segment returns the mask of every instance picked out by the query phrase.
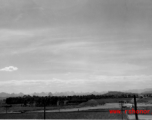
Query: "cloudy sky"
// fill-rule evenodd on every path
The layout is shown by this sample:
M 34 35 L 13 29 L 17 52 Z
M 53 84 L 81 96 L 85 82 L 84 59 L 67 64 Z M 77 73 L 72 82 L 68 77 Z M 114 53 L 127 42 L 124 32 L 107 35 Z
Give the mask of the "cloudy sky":
M 18 93 L 21 92 L 27 93 L 36 92 L 62 92 L 66 91 L 85 92 L 115 90 L 121 90 L 150 88 L 152 83 L 152 22 L 152 0 L 71 0 L 0 0 L 0 92 Z

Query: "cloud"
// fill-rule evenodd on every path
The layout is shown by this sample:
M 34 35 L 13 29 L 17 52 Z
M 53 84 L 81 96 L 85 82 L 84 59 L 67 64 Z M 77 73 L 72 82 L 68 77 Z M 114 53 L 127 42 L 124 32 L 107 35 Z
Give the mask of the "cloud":
M 17 69 L 19 68 L 12 66 L 8 66 L 10 67 L 7 67 L 0 69 L 0 71 L 5 71 L 10 72 L 19 70 Z

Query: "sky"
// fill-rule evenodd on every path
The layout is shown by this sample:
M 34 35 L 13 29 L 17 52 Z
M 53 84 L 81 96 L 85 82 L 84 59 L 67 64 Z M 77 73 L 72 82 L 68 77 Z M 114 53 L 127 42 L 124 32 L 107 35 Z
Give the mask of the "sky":
M 152 29 L 152 0 L 0 0 L 0 92 L 17 93 L 21 92 L 25 93 L 40 92 L 63 92 L 67 91 L 84 92 L 90 92 L 95 91 L 100 92 L 104 91 L 138 89 L 150 88 L 152 83 L 152 39 L 151 41 L 152 35 L 151 33 Z

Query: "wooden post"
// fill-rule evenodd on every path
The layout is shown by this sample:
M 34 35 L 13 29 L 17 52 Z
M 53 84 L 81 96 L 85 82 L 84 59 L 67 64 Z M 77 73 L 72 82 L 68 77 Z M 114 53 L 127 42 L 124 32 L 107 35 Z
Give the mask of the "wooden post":
M 134 102 L 135 112 L 135 116 L 136 120 L 138 120 L 137 107 L 136 96 L 134 94 Z

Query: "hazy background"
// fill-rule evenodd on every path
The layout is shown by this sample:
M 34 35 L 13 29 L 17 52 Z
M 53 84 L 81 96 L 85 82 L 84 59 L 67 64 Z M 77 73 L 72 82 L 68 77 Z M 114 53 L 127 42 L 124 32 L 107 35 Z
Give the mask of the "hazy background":
M 152 81 L 152 39 L 152 0 L 0 0 L 0 92 L 16 92 L 14 93 L 22 92 L 26 93 L 37 92 L 60 92 L 64 91 L 87 92 L 95 91 L 118 90 L 122 90 L 142 88 L 147 88 L 151 87 Z

